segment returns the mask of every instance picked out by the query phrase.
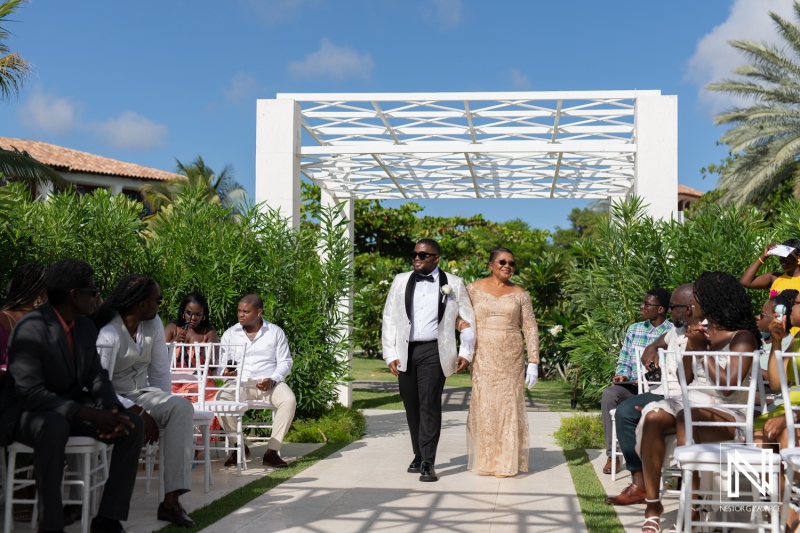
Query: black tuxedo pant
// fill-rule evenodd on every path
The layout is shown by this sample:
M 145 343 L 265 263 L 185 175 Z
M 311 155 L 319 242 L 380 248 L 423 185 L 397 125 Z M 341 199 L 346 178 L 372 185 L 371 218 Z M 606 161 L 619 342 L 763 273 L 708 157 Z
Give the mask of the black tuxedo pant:
M 445 379 L 441 366 L 437 341 L 419 343 L 413 342 L 409 344 L 408 370 L 399 374 L 399 389 L 405 408 L 414 454 L 434 465 L 441 431 L 442 411 L 441 400 Z
M 39 501 L 39 531 L 55 531 L 64 529 L 62 505 L 62 478 L 64 473 L 66 444 L 69 436 L 83 436 L 96 437 L 94 426 L 79 422 L 70 422 L 61 414 L 48 411 L 22 412 L 14 439 L 33 448 L 34 473 Z M 106 442 L 114 445 L 109 464 L 109 476 L 105 485 L 97 515 L 111 519 L 123 521 L 127 519 L 136 477 L 138 462 L 144 436 L 143 421 L 138 415 L 128 411 L 122 411 L 134 424 L 128 434 Z

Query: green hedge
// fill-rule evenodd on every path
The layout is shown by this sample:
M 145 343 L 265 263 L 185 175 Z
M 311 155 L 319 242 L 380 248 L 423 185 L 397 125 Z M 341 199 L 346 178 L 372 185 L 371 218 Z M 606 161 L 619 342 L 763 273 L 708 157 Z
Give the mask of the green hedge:
M 179 196 L 175 204 L 146 221 L 141 219 L 142 204 L 100 189 L 84 196 L 65 191 L 44 202 L 32 200 L 28 191 L 16 183 L 6 187 L 12 193 L 7 220 L 0 222 L 0 243 L 6 260 L 0 263 L 0 283 L 4 283 L 22 263 L 34 261 L 46 264 L 70 256 L 87 261 L 95 268 L 97 286 L 106 296 L 120 279 L 129 273 L 142 273 L 157 279 L 165 299 L 159 313 L 165 321 L 176 317 L 181 298 L 190 291 L 199 291 L 208 297 L 211 322 L 220 333 L 237 321 L 236 306 L 240 296 L 256 292 L 265 300 L 264 317 L 285 330 L 294 359 L 294 367 L 287 381 L 298 399 L 298 416 L 315 416 L 328 410 L 338 397 L 336 387 L 347 376 L 346 354 L 350 347 L 343 334 L 350 322 L 338 305 L 351 289 L 352 274 L 349 262 L 352 247 L 345 235 L 346 223 L 339 208 L 320 209 L 315 224 L 305 224 L 297 231 L 278 212 L 253 205 L 244 206 L 235 217 L 231 210 L 207 201 L 203 189 L 190 190 Z

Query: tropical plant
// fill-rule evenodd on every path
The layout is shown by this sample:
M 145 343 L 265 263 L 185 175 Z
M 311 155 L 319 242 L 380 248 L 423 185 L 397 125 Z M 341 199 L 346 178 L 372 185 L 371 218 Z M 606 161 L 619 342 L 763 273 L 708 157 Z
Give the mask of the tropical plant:
M 7 100 L 17 95 L 31 70 L 31 64 L 17 53 L 12 53 L 5 41 L 9 38 L 10 33 L 5 27 L 6 18 L 15 12 L 25 0 L 4 0 L 0 5 L 0 100 Z
M 233 214 L 238 214 L 241 206 L 246 201 L 247 195 L 243 186 L 234 179 L 233 167 L 227 164 L 219 174 L 206 165 L 202 157 L 198 156 L 192 163 L 184 164 L 176 158 L 176 172 L 184 177 L 165 181 L 149 182 L 143 185 L 140 189 L 145 197 L 145 202 L 152 212 L 159 211 L 174 203 L 179 195 L 183 192 L 193 189 L 204 191 L 206 201 L 212 203 L 219 204 L 226 208 L 230 207 Z
M 753 100 L 753 105 L 730 109 L 716 116 L 715 123 L 732 126 L 720 139 L 736 157 L 724 166 L 718 186 L 723 189 L 723 199 L 739 205 L 752 202 L 760 203 L 783 181 L 792 179 L 796 196 L 800 196 L 800 180 L 796 180 L 798 155 L 800 155 L 800 63 L 797 58 L 800 51 L 800 27 L 770 11 L 770 16 L 783 43 L 783 47 L 760 42 L 736 40 L 729 43 L 749 58 L 749 63 L 738 68 L 733 72 L 742 77 L 711 84 L 706 88 L 713 91 L 718 91 Z M 795 18 L 800 22 L 800 2 L 794 1 Z

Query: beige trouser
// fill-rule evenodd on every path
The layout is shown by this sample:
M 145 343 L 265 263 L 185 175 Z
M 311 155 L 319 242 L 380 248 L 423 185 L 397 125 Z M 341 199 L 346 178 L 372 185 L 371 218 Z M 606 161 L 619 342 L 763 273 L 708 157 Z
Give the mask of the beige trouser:
M 281 382 L 265 392 L 253 387 L 240 387 L 240 401 L 259 400 L 270 402 L 274 407 L 273 424 L 270 438 L 268 442 L 268 449 L 280 451 L 283 439 L 290 427 L 294 417 L 296 406 L 296 399 L 290 388 L 285 383 Z M 220 424 L 226 433 L 235 433 L 237 428 L 237 416 L 219 416 Z M 217 394 L 216 399 L 222 401 L 235 401 L 235 391 L 233 386 L 222 388 Z

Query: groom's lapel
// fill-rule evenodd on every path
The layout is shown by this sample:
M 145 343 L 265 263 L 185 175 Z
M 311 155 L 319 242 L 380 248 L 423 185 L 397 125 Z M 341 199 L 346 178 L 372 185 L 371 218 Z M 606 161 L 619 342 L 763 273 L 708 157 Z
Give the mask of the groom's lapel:
M 438 313 L 438 320 L 440 323 L 444 316 L 446 305 L 446 297 L 439 298 Z M 440 288 L 445 285 L 447 285 L 448 280 L 446 274 L 440 268 L 439 275 L 439 284 Z
M 405 307 L 408 319 L 411 320 L 412 318 L 413 302 L 413 298 L 416 282 L 416 273 L 412 272 L 410 276 L 406 287 L 405 296 Z

